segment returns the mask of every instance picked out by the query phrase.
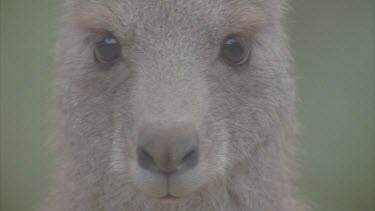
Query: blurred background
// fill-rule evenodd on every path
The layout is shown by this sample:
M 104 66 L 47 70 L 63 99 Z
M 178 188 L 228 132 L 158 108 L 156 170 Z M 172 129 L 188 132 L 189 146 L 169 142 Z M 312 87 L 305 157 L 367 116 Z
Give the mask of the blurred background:
M 299 117 L 303 127 L 302 133 L 299 137 L 301 144 L 299 158 L 301 166 L 301 179 L 297 182 L 303 195 L 316 211 L 374 211 L 374 179 L 375 158 L 374 131 L 374 40 L 375 35 L 374 22 L 375 0 L 293 0 L 288 19 L 290 41 L 295 57 L 300 97 L 299 110 Z M 0 0 L 1 38 L 0 48 L 1 78 L 1 160 L 1 211 L 32 211 L 41 199 L 48 186 L 47 167 L 51 165 L 51 157 L 44 144 L 49 131 L 46 116 L 50 86 L 54 44 L 58 27 L 58 18 L 61 13 L 58 0 Z

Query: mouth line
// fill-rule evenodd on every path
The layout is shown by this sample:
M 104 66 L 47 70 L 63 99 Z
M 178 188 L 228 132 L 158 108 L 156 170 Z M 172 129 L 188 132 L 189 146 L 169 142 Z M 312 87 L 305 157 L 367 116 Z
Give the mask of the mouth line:
M 169 194 L 167 194 L 164 196 L 160 198 L 159 199 L 163 201 L 175 201 L 180 199 L 180 197 L 177 197 L 172 195 L 168 193 Z

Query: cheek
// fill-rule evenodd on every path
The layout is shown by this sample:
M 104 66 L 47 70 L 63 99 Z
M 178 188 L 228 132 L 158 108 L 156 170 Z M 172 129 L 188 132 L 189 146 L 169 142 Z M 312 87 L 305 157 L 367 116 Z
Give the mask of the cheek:
M 119 89 L 122 89 L 115 92 L 113 104 L 113 119 L 114 125 L 113 129 L 112 152 L 111 158 L 112 162 L 112 169 L 116 171 L 124 172 L 128 169 L 131 161 L 135 160 L 136 156 L 137 138 L 137 134 L 134 132 L 137 131 L 137 125 L 134 119 L 134 115 L 131 97 L 132 94 L 128 91 L 129 87 L 125 85 Z
M 211 87 L 209 120 L 208 125 L 212 125 L 209 131 L 209 139 L 215 147 L 213 154 L 217 154 L 215 157 L 218 164 L 222 165 L 227 169 L 238 161 L 243 159 L 245 155 L 249 153 L 253 147 L 252 143 L 254 142 L 256 135 L 255 131 L 257 126 L 254 122 L 254 115 L 257 111 L 258 107 L 256 104 L 257 98 L 258 100 L 257 93 L 256 82 L 253 80 L 251 70 L 240 70 L 243 72 L 233 72 L 229 74 L 230 69 L 225 73 L 212 79 Z
M 126 167 L 125 160 L 125 156 L 122 150 L 121 143 L 115 139 L 112 143 L 111 154 L 111 170 L 113 170 L 115 172 L 123 172 L 125 171 L 127 166 Z M 115 136 L 116 138 L 116 135 Z
M 225 119 L 223 119 L 221 115 L 211 110 L 208 114 L 205 123 L 206 127 L 205 130 L 205 134 L 202 138 L 200 143 L 201 157 L 202 161 L 207 164 L 208 170 L 213 173 L 218 174 L 224 174 L 225 171 L 230 161 L 230 158 L 228 154 L 228 147 L 230 140 L 230 136 L 228 126 Z
M 136 158 L 136 145 L 137 147 L 136 139 L 131 136 L 131 131 L 124 124 L 124 122 L 115 122 L 114 133 L 111 150 L 111 168 L 114 172 L 118 172 L 122 174 L 126 173 L 130 173 L 129 170 L 132 162 L 135 162 Z
M 89 74 L 85 74 L 67 75 L 60 79 L 66 83 L 57 84 L 57 88 L 59 92 L 57 96 L 56 102 L 59 103 L 59 111 L 62 119 L 66 120 L 64 128 L 71 130 L 66 133 L 74 136 L 78 135 L 80 140 L 96 139 L 102 141 L 104 145 L 108 143 L 112 140 L 113 118 L 113 112 L 112 108 L 113 100 L 112 94 L 108 90 L 108 85 L 105 77 L 101 78 L 100 74 L 91 73 Z M 69 137 L 69 140 L 76 141 L 75 137 Z M 68 71 L 75 71 L 73 69 Z

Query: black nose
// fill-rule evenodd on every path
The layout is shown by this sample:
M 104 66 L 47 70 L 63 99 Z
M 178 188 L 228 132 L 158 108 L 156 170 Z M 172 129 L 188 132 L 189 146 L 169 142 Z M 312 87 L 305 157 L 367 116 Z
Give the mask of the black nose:
M 184 171 L 193 168 L 197 165 L 199 153 L 198 146 L 198 136 L 196 130 L 186 124 L 178 123 L 174 124 L 171 126 L 166 126 L 162 124 L 154 123 L 156 124 L 149 124 L 140 131 L 138 143 L 138 165 L 147 170 L 154 171 L 169 175 L 170 174 Z

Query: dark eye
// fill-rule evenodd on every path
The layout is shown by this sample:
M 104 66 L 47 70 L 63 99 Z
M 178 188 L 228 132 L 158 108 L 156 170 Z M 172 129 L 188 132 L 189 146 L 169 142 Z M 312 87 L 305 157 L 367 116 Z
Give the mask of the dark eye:
M 221 49 L 220 55 L 228 64 L 233 65 L 240 65 L 245 63 L 248 59 L 250 55 L 250 50 L 241 38 L 241 37 L 235 35 L 231 35 L 224 39 Z
M 109 64 L 113 63 L 120 58 L 121 54 L 121 47 L 117 39 L 112 35 L 108 35 L 98 42 L 96 44 L 94 52 L 95 58 L 97 62 L 104 64 Z

